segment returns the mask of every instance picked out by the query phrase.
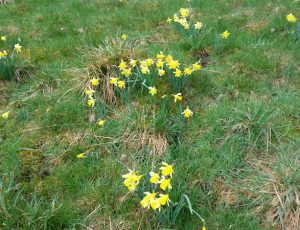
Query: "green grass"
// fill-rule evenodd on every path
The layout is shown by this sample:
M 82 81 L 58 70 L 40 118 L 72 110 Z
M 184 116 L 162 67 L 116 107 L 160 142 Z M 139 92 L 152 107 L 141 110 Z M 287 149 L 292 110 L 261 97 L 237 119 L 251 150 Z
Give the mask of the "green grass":
M 287 32 L 286 14 L 293 12 L 299 21 L 300 3 L 295 1 L 248 0 L 244 1 L 228 0 L 192 0 L 190 4 L 196 12 L 201 13 L 200 19 L 211 31 L 202 45 L 210 52 L 210 59 L 207 67 L 199 74 L 194 74 L 182 93 L 195 114 L 187 123 L 174 112 L 168 115 L 161 114 L 153 120 L 153 107 L 146 96 L 134 97 L 134 103 L 105 104 L 105 111 L 99 104 L 93 109 L 88 108 L 83 94 L 85 69 L 95 60 L 92 51 L 106 39 L 119 38 L 122 33 L 128 34 L 129 44 L 139 44 L 134 52 L 141 57 L 153 56 L 161 50 L 166 50 L 186 63 L 196 61 L 186 43 L 166 22 L 167 18 L 188 4 L 180 0 L 130 0 L 122 2 L 105 0 L 97 1 L 72 0 L 68 1 L 16 0 L 14 4 L 0 5 L 1 24 L 0 34 L 22 39 L 23 52 L 30 53 L 30 61 L 35 73 L 23 83 L 1 81 L 0 86 L 0 113 L 11 110 L 10 119 L 0 122 L 0 229 L 128 229 L 156 229 L 163 228 L 151 211 L 141 209 L 135 196 L 127 195 L 120 176 L 127 172 L 127 167 L 144 172 L 151 169 L 151 164 L 162 160 L 175 163 L 173 200 L 178 201 L 183 193 L 189 196 L 194 208 L 204 217 L 208 229 L 275 229 L 279 227 L 297 229 L 293 217 L 299 208 L 296 203 L 300 188 L 300 151 L 299 127 L 300 115 L 299 79 L 300 41 Z M 199 229 L 203 224 L 186 209 L 180 215 L 173 229 Z M 227 29 L 232 34 L 219 54 L 214 52 L 215 36 Z M 101 129 L 88 119 L 94 114 L 99 120 L 105 113 L 108 117 L 106 125 Z M 111 66 L 116 63 L 126 52 L 119 54 L 114 50 L 115 57 L 108 61 Z M 89 153 L 86 159 L 77 159 L 76 155 L 83 152 Z M 162 148 L 163 143 L 167 143 L 166 148 Z

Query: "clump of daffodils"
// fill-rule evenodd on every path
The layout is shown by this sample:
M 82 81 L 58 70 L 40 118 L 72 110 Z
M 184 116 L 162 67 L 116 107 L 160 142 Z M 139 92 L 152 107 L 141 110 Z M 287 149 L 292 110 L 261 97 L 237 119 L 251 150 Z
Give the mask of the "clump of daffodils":
M 174 173 L 173 165 L 162 161 L 162 166 L 160 167 L 158 172 L 150 171 L 149 174 L 150 180 L 145 182 L 149 183 L 151 190 L 143 192 L 144 196 L 140 201 L 140 205 L 145 208 L 156 210 L 160 212 L 163 207 L 169 205 L 171 201 L 169 193 L 172 188 L 171 181 L 172 177 Z M 138 184 L 139 186 L 140 181 L 143 176 L 137 172 L 133 170 L 128 170 L 130 172 L 122 176 L 124 179 L 124 184 L 130 192 L 136 191 Z

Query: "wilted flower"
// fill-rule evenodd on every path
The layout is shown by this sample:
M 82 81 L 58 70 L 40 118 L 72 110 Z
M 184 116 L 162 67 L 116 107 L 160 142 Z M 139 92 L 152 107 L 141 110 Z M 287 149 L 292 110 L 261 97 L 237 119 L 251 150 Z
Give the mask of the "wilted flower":
M 94 107 L 96 102 L 96 100 L 94 98 L 90 97 L 91 98 L 87 101 L 87 105 L 91 107 Z

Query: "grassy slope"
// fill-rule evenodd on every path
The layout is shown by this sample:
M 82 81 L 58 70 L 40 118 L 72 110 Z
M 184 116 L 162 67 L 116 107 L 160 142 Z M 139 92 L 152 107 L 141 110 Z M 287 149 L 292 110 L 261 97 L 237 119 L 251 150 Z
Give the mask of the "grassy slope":
M 145 54 L 153 54 L 165 48 L 184 59 L 192 59 L 187 47 L 178 41 L 176 36 L 165 22 L 167 17 L 186 5 L 182 0 L 154 1 L 142 0 L 127 4 L 119 4 L 106 0 L 85 2 L 80 0 L 64 1 L 28 1 L 17 1 L 12 5 L 0 7 L 1 22 L 0 33 L 22 37 L 22 47 L 30 50 L 31 60 L 38 69 L 34 78 L 22 85 L 11 83 L 1 83 L 1 97 L 0 112 L 11 108 L 14 117 L 6 123 L 1 123 L 0 143 L 2 198 L 5 202 L 0 210 L 0 222 L 8 228 L 40 229 L 42 225 L 54 229 L 93 226 L 99 229 L 117 228 L 136 229 L 141 225 L 152 230 L 156 225 L 155 221 L 146 222 L 150 213 L 142 211 L 134 198 L 127 197 L 124 202 L 119 202 L 125 193 L 120 176 L 126 169 L 119 159 L 124 152 L 130 159 L 124 164 L 142 169 L 150 168 L 149 146 L 136 150 L 137 143 L 126 144 L 133 141 L 123 133 L 137 131 L 135 124 L 142 120 L 142 111 L 129 107 L 111 108 L 111 120 L 102 131 L 88 121 L 89 112 L 77 87 L 81 79 L 71 69 L 85 67 L 80 52 L 86 45 L 97 45 L 103 38 L 125 33 L 134 38 L 149 41 Z M 299 136 L 299 116 L 300 112 L 299 79 L 300 46 L 284 33 L 285 15 L 290 12 L 299 12 L 299 3 L 290 1 L 232 0 L 221 1 L 194 0 L 191 5 L 201 13 L 202 22 L 211 26 L 218 32 L 228 29 L 232 35 L 228 49 L 220 55 L 212 55 L 208 69 L 218 72 L 204 72 L 201 77 L 195 76 L 196 85 L 190 84 L 186 93 L 196 113 L 189 123 L 185 125 L 180 149 L 174 155 L 171 145 L 166 156 L 168 160 L 176 162 L 175 190 L 189 194 L 195 207 L 205 218 L 209 229 L 225 228 L 244 229 L 264 228 L 266 215 L 272 206 L 271 201 L 279 194 L 299 190 Z M 198 220 L 184 213 L 178 221 L 178 229 L 195 229 L 199 224 Z M 79 161 L 74 157 L 83 150 L 94 153 L 89 158 Z M 278 212 L 283 214 L 286 207 L 279 206 Z M 212 45 L 213 32 L 207 43 Z

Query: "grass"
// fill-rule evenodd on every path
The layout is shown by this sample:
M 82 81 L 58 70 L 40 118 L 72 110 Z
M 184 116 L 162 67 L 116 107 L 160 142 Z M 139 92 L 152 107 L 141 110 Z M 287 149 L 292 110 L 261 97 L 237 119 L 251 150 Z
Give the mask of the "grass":
M 135 168 L 142 172 L 149 170 L 154 163 L 163 160 L 175 163 L 174 190 L 174 201 L 180 199 L 180 193 L 188 194 L 195 210 L 204 217 L 208 229 L 273 229 L 284 228 L 297 229 L 299 225 L 299 213 L 300 155 L 299 124 L 300 116 L 299 77 L 300 43 L 287 33 L 286 15 L 292 11 L 295 15 L 300 9 L 299 1 L 225 0 L 215 1 L 203 0 L 193 0 L 190 4 L 200 15 L 201 22 L 212 29 L 202 45 L 210 53 L 208 65 L 201 73 L 193 76 L 183 92 L 195 114 L 187 123 L 174 114 L 160 114 L 153 119 L 153 108 L 146 97 L 135 97 L 132 103 L 106 102 L 105 107 L 98 105 L 92 109 L 87 108 L 82 92 L 86 79 L 86 74 L 94 64 L 103 64 L 103 59 L 99 59 L 99 43 L 116 57 L 107 62 L 108 66 L 116 63 L 127 52 L 110 47 L 104 40 L 118 39 L 122 33 L 127 34 L 134 53 L 142 57 L 153 56 L 161 50 L 167 50 L 182 61 L 196 61 L 191 52 L 190 48 L 166 22 L 167 18 L 188 4 L 180 0 L 153 1 L 147 0 L 131 0 L 122 2 L 105 0 L 97 1 L 65 1 L 17 0 L 13 3 L 0 6 L 1 23 L 0 34 L 21 38 L 24 52 L 30 53 L 30 61 L 35 73 L 23 83 L 1 81 L 0 86 L 0 111 L 12 110 L 9 120 L 0 122 L 0 219 L 1 229 L 155 229 L 164 228 L 156 220 L 153 212 L 141 209 L 136 198 L 126 194 L 121 177 L 128 168 Z M 199 229 L 203 224 L 186 209 L 180 214 L 174 229 Z M 226 45 L 218 54 L 214 52 L 215 36 L 227 29 L 232 34 Z M 97 127 L 91 120 L 101 118 L 105 114 L 109 119 L 103 128 Z M 77 159 L 76 155 L 83 152 L 89 153 L 86 159 Z

